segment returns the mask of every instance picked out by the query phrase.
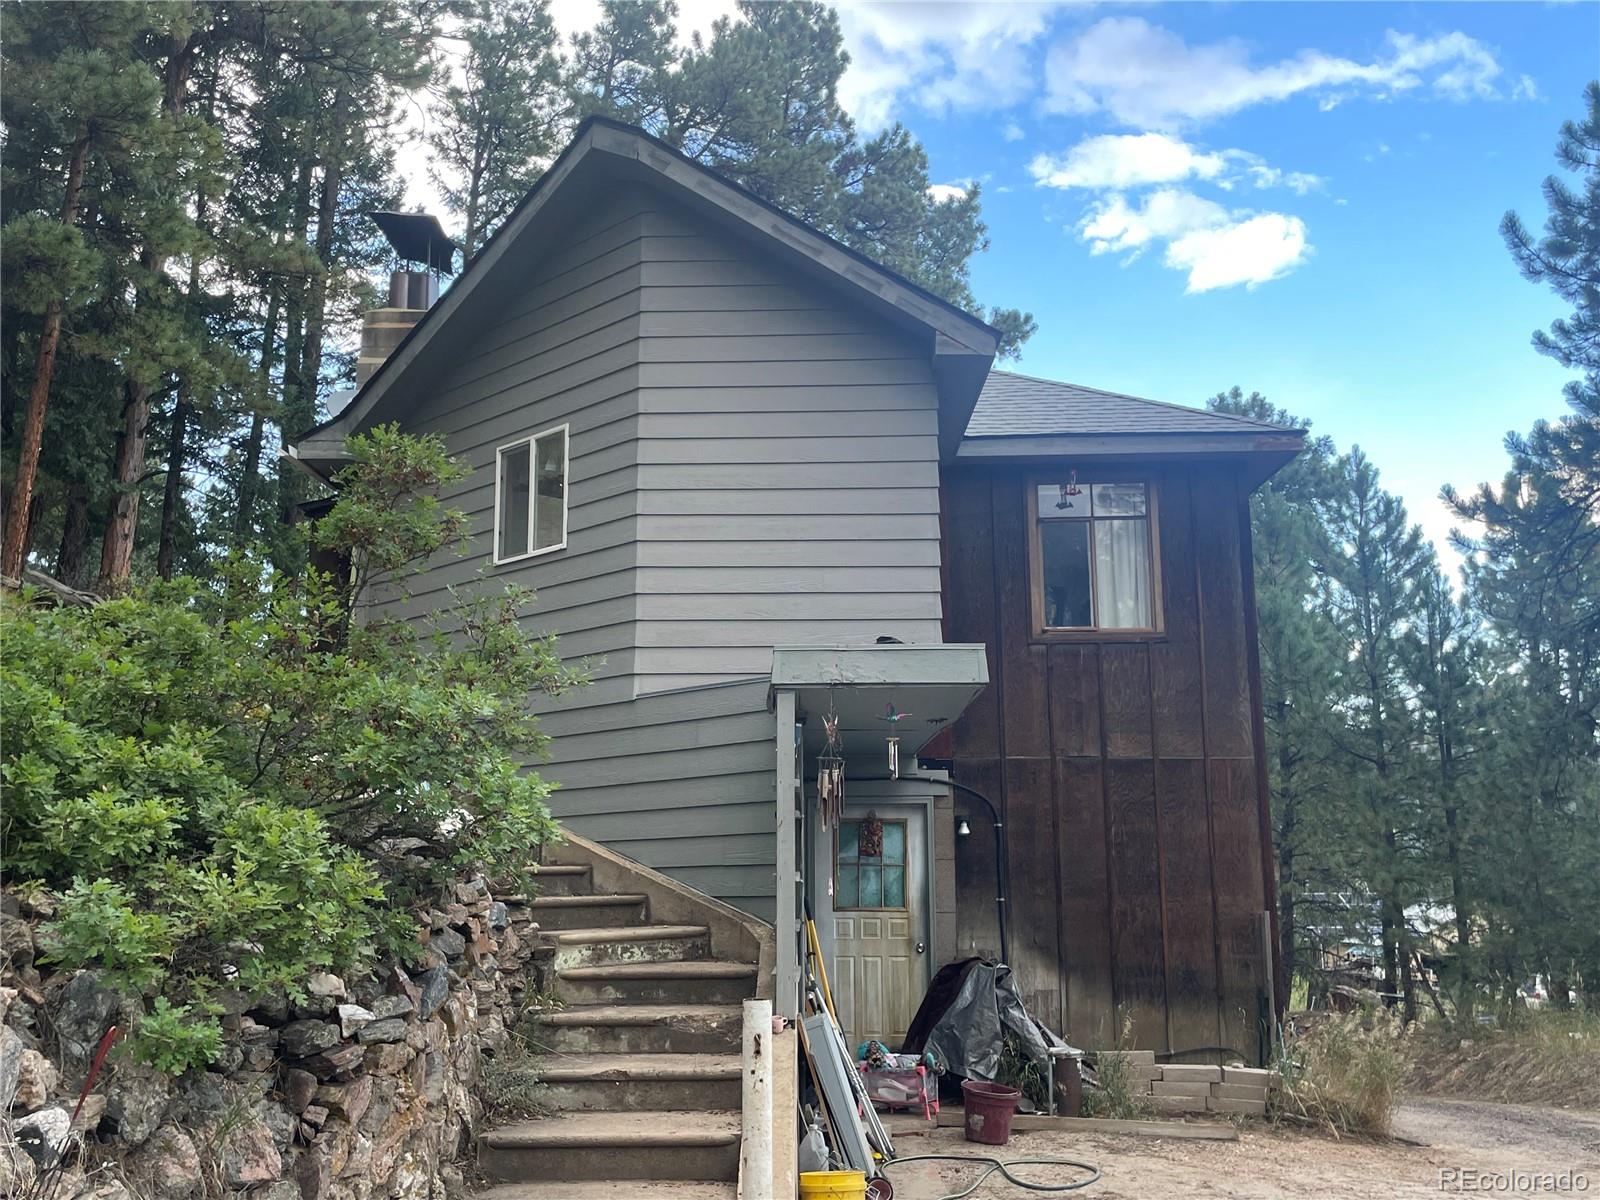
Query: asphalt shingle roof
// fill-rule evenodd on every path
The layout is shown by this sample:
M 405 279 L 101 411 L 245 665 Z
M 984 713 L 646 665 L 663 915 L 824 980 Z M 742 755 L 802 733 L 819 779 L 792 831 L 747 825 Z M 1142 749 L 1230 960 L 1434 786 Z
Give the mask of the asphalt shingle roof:
M 1002 371 L 990 371 L 965 432 L 966 438 L 1125 434 L 1294 432 L 1286 427 L 1250 419 Z

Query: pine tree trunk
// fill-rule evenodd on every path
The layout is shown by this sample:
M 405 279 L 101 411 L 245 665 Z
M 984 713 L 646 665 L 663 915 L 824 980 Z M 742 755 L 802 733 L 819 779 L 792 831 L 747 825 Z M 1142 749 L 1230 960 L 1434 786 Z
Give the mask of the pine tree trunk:
M 10 578 L 20 578 L 29 540 L 33 493 L 42 445 L 43 429 L 58 348 L 65 301 L 55 298 L 47 306 L 40 335 L 14 483 L 7 510 L 0 562 L 0 575 Z M 67 181 L 62 211 L 62 223 L 70 228 L 76 221 L 89 143 L 89 131 L 81 126 L 69 154 Z
M 246 445 L 233 529 L 235 548 L 245 543 L 254 524 L 253 517 L 260 485 L 259 470 L 264 440 L 265 418 L 259 404 L 253 414 L 250 432 Z M 262 398 L 268 393 L 275 356 L 275 347 L 281 294 L 275 282 L 270 286 L 259 368 Z
M 106 594 L 120 589 L 130 577 L 140 500 L 139 487 L 145 470 L 147 426 L 150 408 L 150 388 L 144 381 L 130 376 L 125 383 L 122 419 L 112 480 L 114 491 L 103 540 L 98 590 Z M 164 74 L 164 109 L 170 118 L 181 115 L 189 71 L 202 34 L 197 29 L 186 42 L 175 40 Z M 148 246 L 140 258 L 148 278 L 159 276 L 165 267 L 166 255 Z M 136 301 L 141 304 L 151 302 L 146 295 Z
M 55 572 L 56 578 L 72 587 L 79 587 L 90 527 L 88 491 L 83 484 L 73 484 L 69 491 L 64 511 L 62 535 L 56 558 Z
M 161 519 L 158 542 L 157 573 L 163 579 L 171 579 L 174 570 L 176 533 L 182 496 L 182 484 L 185 456 L 185 443 L 190 410 L 186 390 L 180 390 L 174 406 L 169 442 Z
M 303 283 L 291 291 L 286 307 L 286 327 L 284 345 L 284 363 L 279 420 L 281 437 L 289 438 L 290 414 L 298 409 L 307 386 L 303 378 L 306 313 L 309 285 Z M 293 237 L 304 242 L 311 215 L 311 193 L 315 163 L 308 161 L 302 164 L 296 184 Z M 280 460 L 277 470 L 278 512 L 280 523 L 292 524 L 295 502 L 294 482 L 291 478 L 291 469 Z

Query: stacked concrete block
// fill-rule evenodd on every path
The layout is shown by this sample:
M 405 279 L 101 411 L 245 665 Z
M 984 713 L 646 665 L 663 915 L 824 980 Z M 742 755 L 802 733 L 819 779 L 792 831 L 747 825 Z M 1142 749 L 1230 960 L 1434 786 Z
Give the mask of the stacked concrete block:
M 1280 1084 L 1277 1071 L 1247 1067 L 1186 1064 L 1158 1064 L 1152 1051 L 1119 1051 L 1100 1051 L 1097 1057 L 1102 1064 L 1114 1058 L 1124 1064 L 1135 1095 L 1143 1097 L 1155 1111 L 1166 1113 L 1208 1112 L 1264 1117 L 1269 1093 Z

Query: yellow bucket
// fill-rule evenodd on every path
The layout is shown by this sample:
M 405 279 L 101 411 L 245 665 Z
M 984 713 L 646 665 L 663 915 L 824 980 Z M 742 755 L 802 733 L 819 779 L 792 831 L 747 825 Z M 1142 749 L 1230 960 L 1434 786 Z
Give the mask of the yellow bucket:
M 802 1200 L 864 1200 L 866 1193 L 866 1175 L 861 1171 L 818 1171 L 799 1173 L 799 1194 Z

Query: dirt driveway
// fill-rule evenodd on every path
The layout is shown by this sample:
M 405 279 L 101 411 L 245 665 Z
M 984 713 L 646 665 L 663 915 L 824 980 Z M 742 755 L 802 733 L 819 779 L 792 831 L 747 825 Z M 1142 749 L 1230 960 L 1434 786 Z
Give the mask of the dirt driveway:
M 1101 1181 L 1076 1194 L 1101 1200 L 1156 1200 L 1168 1197 L 1207 1197 L 1264 1200 L 1281 1197 L 1346 1197 L 1376 1200 L 1458 1194 L 1600 1196 L 1600 1114 L 1500 1104 L 1420 1098 L 1404 1101 L 1396 1117 L 1396 1134 L 1425 1145 L 1340 1141 L 1318 1134 L 1246 1127 L 1237 1141 L 1199 1141 L 1127 1136 L 1032 1133 L 1015 1135 L 1001 1157 L 1064 1156 L 1095 1162 L 1102 1171 Z M 932 1200 L 955 1193 L 970 1183 L 979 1169 L 964 1163 L 912 1163 L 890 1170 L 897 1200 Z M 896 1146 L 902 1154 L 968 1152 L 976 1148 L 962 1142 L 960 1129 L 944 1129 L 922 1136 L 901 1136 Z M 1503 1187 L 1485 1187 L 1484 1177 L 1566 1171 L 1584 1175 L 1587 1188 L 1537 1189 L 1535 1180 L 1507 1180 Z M 1046 1193 L 1024 1191 L 994 1175 L 975 1195 L 975 1200 L 1037 1200 Z M 1064 1183 L 1074 1176 L 1063 1168 L 1018 1168 L 1018 1175 L 1042 1183 Z M 1473 1186 L 1441 1181 L 1441 1171 L 1477 1171 L 1479 1182 Z

